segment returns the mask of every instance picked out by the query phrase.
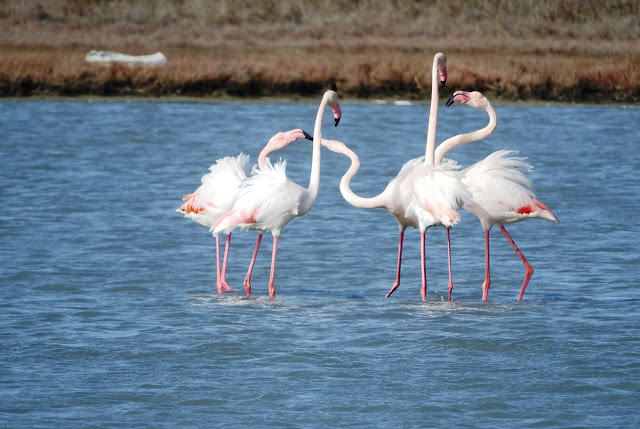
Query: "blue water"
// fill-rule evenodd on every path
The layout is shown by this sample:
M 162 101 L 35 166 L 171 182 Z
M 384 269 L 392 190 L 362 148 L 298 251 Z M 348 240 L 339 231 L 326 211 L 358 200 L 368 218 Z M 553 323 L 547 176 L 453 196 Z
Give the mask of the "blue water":
M 584 427 L 638 427 L 640 420 L 640 222 L 638 218 L 640 111 L 636 106 L 496 106 L 500 124 L 488 140 L 455 149 L 450 155 L 465 166 L 500 148 L 519 149 L 536 168 L 532 176 L 540 197 L 559 217 L 561 224 L 535 220 L 507 226 L 513 237 L 536 270 L 522 302 L 515 302 L 525 270 L 501 232 L 492 230 L 492 284 L 488 303 L 480 302 L 484 270 L 483 234 L 478 221 L 467 213 L 453 231 L 454 301 L 447 302 L 446 238 L 443 230 L 431 228 L 427 235 L 428 297 L 420 302 L 419 235 L 414 229 L 406 233 L 402 285 L 389 300 L 383 297 L 394 281 L 398 232 L 394 219 L 383 210 L 365 211 L 348 206 L 338 191 L 339 179 L 350 164 L 345 157 L 323 150 L 321 194 L 310 214 L 285 226 L 279 244 L 276 300 L 267 298 L 271 237 L 266 234 L 253 277 L 253 296 L 215 293 L 214 241 L 205 228 L 174 213 L 183 194 L 193 191 L 214 159 L 243 151 L 255 157 L 272 134 L 299 126 L 312 133 L 317 103 L 233 103 L 58 101 L 1 101 L 0 106 L 0 193 L 3 210 L 0 214 L 0 427 Z M 405 161 L 424 153 L 427 106 L 361 104 L 342 99 L 343 119 L 336 130 L 326 121 L 323 136 L 343 140 L 361 156 L 362 168 L 352 185 L 355 191 L 368 197 L 381 191 Z M 441 107 L 438 139 L 482 127 L 487 121 L 486 113 L 463 106 Z M 238 232 L 233 237 L 228 280 L 240 292 L 256 234 Z M 288 176 L 306 186 L 310 168 L 311 144 L 302 140 L 276 155 L 288 159 Z

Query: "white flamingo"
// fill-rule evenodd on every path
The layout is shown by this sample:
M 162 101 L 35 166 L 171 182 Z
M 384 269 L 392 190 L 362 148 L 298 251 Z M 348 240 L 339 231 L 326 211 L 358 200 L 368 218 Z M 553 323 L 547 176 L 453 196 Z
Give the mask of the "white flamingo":
M 323 96 L 317 114 L 314 130 L 312 163 L 308 188 L 304 188 L 286 177 L 286 160 L 272 164 L 268 159 L 261 165 L 254 169 L 254 174 L 242 183 L 236 199 L 230 211 L 218 220 L 211 229 L 214 235 L 228 233 L 237 228 L 255 230 L 259 232 L 254 252 L 244 283 L 247 295 L 251 296 L 251 287 L 250 280 L 261 238 L 265 231 L 271 231 L 273 238 L 273 245 L 269 286 L 269 294 L 272 299 L 275 295 L 275 269 L 278 239 L 282 228 L 296 217 L 307 215 L 312 207 L 318 194 L 320 178 L 320 169 L 322 121 L 325 109 L 328 105 L 334 113 L 334 122 L 336 127 L 341 117 L 338 95 L 333 91 L 327 91 Z
M 464 188 L 460 184 L 455 171 L 455 163 L 448 163 L 435 167 L 425 167 L 425 157 L 415 158 L 405 163 L 396 177 L 390 181 L 382 193 L 373 197 L 364 197 L 356 195 L 350 188 L 350 182 L 358 171 L 360 164 L 358 157 L 341 142 L 326 144 L 329 149 L 351 157 L 352 164 L 341 180 L 340 189 L 345 200 L 355 207 L 365 209 L 383 208 L 393 215 L 399 226 L 399 238 L 396 279 L 386 297 L 390 296 L 400 284 L 402 254 L 404 233 L 407 227 L 420 228 L 422 249 L 421 253 L 422 271 L 422 299 L 426 300 L 426 275 L 424 245 L 426 227 L 441 224 L 451 226 L 457 222 L 459 215 L 456 211 L 460 204 L 457 195 L 453 197 L 453 206 L 450 191 L 459 194 L 459 188 L 464 195 Z M 441 52 L 434 56 L 432 71 L 432 92 L 426 152 L 432 161 L 435 144 L 435 133 L 437 122 L 439 87 L 444 85 L 447 76 L 446 65 L 446 58 Z M 416 184 L 426 194 L 415 196 Z M 450 273 L 450 292 L 452 286 Z M 428 208 L 423 210 L 421 204 Z
M 499 227 L 518 255 L 525 266 L 525 278 L 520 290 L 518 301 L 522 298 L 528 283 L 534 271 L 503 225 L 534 218 L 542 219 L 558 223 L 558 218 L 547 206 L 537 200 L 533 184 L 526 174 L 532 170 L 532 166 L 524 162 L 525 158 L 511 156 L 518 151 L 500 150 L 491 154 L 484 159 L 463 170 L 463 182 L 472 194 L 472 198 L 463 208 L 475 215 L 480 221 L 485 234 L 485 278 L 482 286 L 484 302 L 488 299 L 488 292 L 491 281 L 490 272 L 489 232 L 494 225 Z M 489 125 L 480 130 L 455 136 L 445 141 L 437 148 L 435 162 L 441 162 L 447 152 L 459 145 L 483 139 L 492 134 L 497 124 L 497 115 L 487 98 L 479 92 L 456 91 L 447 102 L 447 107 L 456 102 L 487 111 L 490 119 Z
M 209 168 L 211 172 L 201 177 L 201 185 L 194 192 L 183 197 L 183 203 L 176 211 L 204 226 L 210 228 L 225 214 L 230 210 L 235 199 L 239 187 L 243 180 L 247 179 L 249 167 L 249 155 L 241 153 L 237 157 L 229 156 L 219 159 Z M 260 153 L 258 160 L 259 164 L 263 163 L 265 158 L 272 152 L 282 149 L 300 138 L 312 138 L 301 129 L 295 129 L 290 131 L 278 133 L 271 138 Z M 220 267 L 219 235 L 215 235 L 216 243 L 216 285 L 219 293 L 232 290 L 226 280 L 226 271 L 231 235 L 227 233 L 222 269 Z

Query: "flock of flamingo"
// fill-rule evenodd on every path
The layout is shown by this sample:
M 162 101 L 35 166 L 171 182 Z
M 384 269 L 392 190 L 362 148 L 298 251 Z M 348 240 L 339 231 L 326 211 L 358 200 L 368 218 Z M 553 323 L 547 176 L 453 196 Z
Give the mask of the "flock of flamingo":
M 391 213 L 398 223 L 399 233 L 396 278 L 386 297 L 390 296 L 400 285 L 402 252 L 404 232 L 408 226 L 419 229 L 421 240 L 421 298 L 426 301 L 427 287 L 425 256 L 425 237 L 427 229 L 434 226 L 443 226 L 447 231 L 449 276 L 448 297 L 450 301 L 453 286 L 451 266 L 450 228 L 461 220 L 460 208 L 470 212 L 480 220 L 485 235 L 485 276 L 482 288 L 482 300 L 486 302 L 491 281 L 490 269 L 489 232 L 494 225 L 500 228 L 525 266 L 525 277 L 517 299 L 521 300 L 534 271 L 503 225 L 534 218 L 543 219 L 557 223 L 558 219 L 548 207 L 537 200 L 533 184 L 527 175 L 533 168 L 513 150 L 499 150 L 465 169 L 461 169 L 456 161 L 443 158 L 452 149 L 463 144 L 484 139 L 493 133 L 497 124 L 497 115 L 490 103 L 480 92 L 456 91 L 445 104 L 460 103 L 487 111 L 490 123 L 480 130 L 451 137 L 436 147 L 436 134 L 439 92 L 447 80 L 446 56 L 439 52 L 434 58 L 432 72 L 432 92 L 425 155 L 406 162 L 398 174 L 379 195 L 367 198 L 356 195 L 349 186 L 360 167 L 359 157 L 341 141 L 322 139 L 322 124 L 325 110 L 328 106 L 333 112 L 335 127 L 340 122 L 341 112 L 336 91 L 326 91 L 319 106 L 312 136 L 300 129 L 277 133 L 269 141 L 259 155 L 257 163 L 249 173 L 249 156 L 244 154 L 220 158 L 209 168 L 210 172 L 202 177 L 200 186 L 192 193 L 184 196 L 178 212 L 209 228 L 216 240 L 216 283 L 218 293 L 233 291 L 226 281 L 226 270 L 232 230 L 257 230 L 258 236 L 252 258 L 243 284 L 247 295 L 251 297 L 251 276 L 263 234 L 269 230 L 273 236 L 273 243 L 268 296 L 275 297 L 275 274 L 278 239 L 283 227 L 296 217 L 307 215 L 312 207 L 318 194 L 320 175 L 321 146 L 350 158 L 351 165 L 340 181 L 341 195 L 354 207 L 365 209 L 383 208 Z M 313 151 L 309 185 L 306 189 L 286 177 L 286 161 L 271 163 L 268 157 L 270 153 L 284 148 L 301 138 L 313 141 Z M 222 268 L 220 263 L 219 234 L 226 234 L 226 239 Z

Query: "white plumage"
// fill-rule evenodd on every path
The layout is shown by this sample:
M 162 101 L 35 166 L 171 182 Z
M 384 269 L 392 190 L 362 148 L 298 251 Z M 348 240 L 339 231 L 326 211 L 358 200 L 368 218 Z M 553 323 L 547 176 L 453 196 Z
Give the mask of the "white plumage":
M 237 157 L 229 156 L 219 159 L 209 168 L 210 172 L 201 178 L 201 185 L 194 192 L 183 197 L 183 203 L 176 211 L 204 226 L 211 228 L 221 217 L 231 209 L 240 185 L 247 177 L 249 166 L 249 156 L 241 152 Z M 228 250 L 230 243 L 230 235 L 227 235 L 223 265 L 221 270 L 219 260 L 219 239 L 216 235 L 216 284 L 218 292 L 231 291 L 231 288 L 226 281 L 226 270 Z
M 227 156 L 218 160 L 208 168 L 210 172 L 201 177 L 201 186 L 192 193 L 183 197 L 184 204 L 176 210 L 202 225 L 210 228 L 218 219 L 230 209 L 235 199 L 239 186 L 248 176 L 250 156 L 242 153 L 237 156 Z
M 519 152 L 511 150 L 499 150 L 462 171 L 462 182 L 466 185 L 472 196 L 471 200 L 463 208 L 478 217 L 485 233 L 485 279 L 483 283 L 483 300 L 487 300 L 490 283 L 489 231 L 494 225 L 498 226 L 519 256 L 525 267 L 525 278 L 517 300 L 521 300 L 534 270 L 528 262 L 503 225 L 533 218 L 538 218 L 557 223 L 558 219 L 549 208 L 537 199 L 533 184 L 527 175 L 534 168 L 525 162 L 526 158 L 512 156 Z M 441 144 L 436 151 L 436 161 L 441 160 L 448 151 L 459 145 L 483 139 L 492 134 L 497 125 L 497 115 L 488 100 L 479 92 L 456 91 L 448 100 L 447 106 L 457 102 L 487 111 L 490 118 L 489 124 L 482 129 L 452 137 Z
M 295 217 L 307 214 L 311 207 L 310 203 L 311 199 L 308 190 L 290 180 L 286 175 L 286 161 L 282 160 L 273 164 L 267 157 L 262 166 L 254 166 L 251 176 L 241 184 L 236 200 L 231 209 L 213 228 L 213 234 L 228 233 L 237 228 L 244 230 L 271 231 L 275 237 L 279 235 L 283 227 Z

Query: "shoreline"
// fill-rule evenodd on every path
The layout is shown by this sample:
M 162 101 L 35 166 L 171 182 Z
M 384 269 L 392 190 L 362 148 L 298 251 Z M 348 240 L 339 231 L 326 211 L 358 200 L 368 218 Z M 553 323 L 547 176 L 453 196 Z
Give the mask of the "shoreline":
M 35 96 L 7 97 L 0 97 L 0 101 L 11 102 L 45 102 L 112 103 L 171 103 L 212 104 L 267 103 L 312 104 L 317 103 L 317 96 L 293 97 L 286 96 L 278 97 L 243 97 L 221 96 L 145 96 L 106 96 L 88 95 L 68 96 L 46 95 L 33 95 Z M 550 106 L 601 107 L 640 108 L 640 103 L 634 102 L 601 100 L 597 101 L 574 101 L 570 102 L 564 101 L 529 99 L 530 100 L 516 100 L 492 99 L 491 96 L 487 96 L 493 106 Z M 362 104 L 428 106 L 429 100 L 412 100 L 397 98 L 362 99 L 347 96 L 341 98 L 341 104 Z M 440 98 L 441 103 L 447 100 L 449 94 Z M 446 92 L 446 88 L 440 91 Z

